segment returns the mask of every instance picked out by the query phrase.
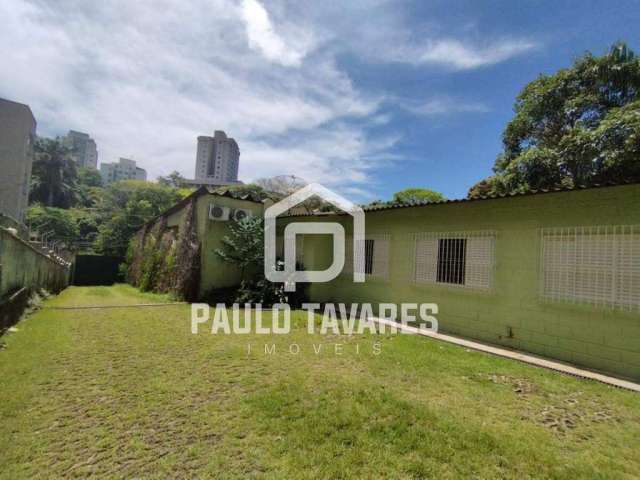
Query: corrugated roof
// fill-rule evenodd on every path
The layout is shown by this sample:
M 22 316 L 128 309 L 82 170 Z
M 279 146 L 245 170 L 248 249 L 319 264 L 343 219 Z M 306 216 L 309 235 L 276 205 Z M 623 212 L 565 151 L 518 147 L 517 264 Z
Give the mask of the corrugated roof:
M 587 186 L 581 185 L 570 187 L 560 187 L 548 189 L 531 189 L 527 191 L 507 194 L 499 194 L 484 196 L 478 196 L 470 198 L 455 199 L 436 201 L 431 201 L 417 202 L 398 204 L 387 204 L 363 206 L 364 212 L 373 212 L 405 208 L 422 207 L 427 207 L 448 204 L 463 203 L 519 197 L 565 192 L 595 189 L 600 188 L 640 184 L 638 181 L 616 182 L 615 183 L 595 184 Z M 343 215 L 347 212 L 327 212 L 303 213 L 288 215 L 286 217 L 318 216 L 331 215 Z
M 226 197 L 232 198 L 240 200 L 250 201 L 256 203 L 262 203 L 262 199 L 258 195 L 251 193 L 242 194 L 229 189 L 222 189 L 219 187 L 206 186 L 201 188 L 206 189 L 209 194 Z
M 248 194 L 241 194 L 238 192 L 234 192 L 228 189 L 219 192 L 218 189 L 205 186 L 201 186 L 193 192 L 162 213 L 147 222 L 141 229 L 143 229 L 150 225 L 155 223 L 159 219 L 178 211 L 189 203 L 193 199 L 205 194 L 210 194 L 216 196 L 232 198 L 238 200 L 250 201 L 250 202 L 263 204 L 262 200 L 256 195 L 250 193 Z

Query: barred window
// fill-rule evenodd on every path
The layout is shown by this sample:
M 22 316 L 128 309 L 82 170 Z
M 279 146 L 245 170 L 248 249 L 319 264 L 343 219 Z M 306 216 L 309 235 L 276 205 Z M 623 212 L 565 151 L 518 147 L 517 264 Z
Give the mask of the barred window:
M 373 272 L 374 248 L 375 244 L 375 240 L 371 239 L 365 239 L 365 266 L 364 273 L 371 275 Z
M 464 286 L 465 280 L 466 246 L 467 238 L 443 238 L 438 240 L 438 259 L 437 282 L 442 283 L 460 284 Z
M 429 232 L 415 234 L 414 243 L 414 281 L 418 283 L 439 283 L 477 289 L 490 289 L 493 285 L 493 273 L 495 261 L 495 233 L 491 231 L 480 231 L 476 232 Z
M 630 310 L 640 308 L 640 226 L 591 226 L 580 227 L 541 229 L 541 295 L 544 299 L 597 305 Z
M 388 278 L 389 270 L 389 255 L 390 235 L 386 234 L 367 234 L 364 243 L 364 273 L 373 277 L 382 278 Z M 353 273 L 354 262 L 353 259 L 353 238 L 348 236 L 345 240 L 345 264 L 343 269 L 343 273 Z

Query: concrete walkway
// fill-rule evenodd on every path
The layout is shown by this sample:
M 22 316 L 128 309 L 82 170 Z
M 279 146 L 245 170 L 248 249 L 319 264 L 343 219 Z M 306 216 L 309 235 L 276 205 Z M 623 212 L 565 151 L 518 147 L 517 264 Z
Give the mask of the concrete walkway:
M 373 317 L 370 318 L 374 322 L 395 327 L 404 332 L 419 335 L 454 344 L 475 350 L 523 362 L 533 365 L 553 370 L 574 376 L 597 381 L 617 387 L 637 392 L 640 392 L 640 384 L 620 379 L 580 368 L 556 361 L 516 351 L 464 339 L 454 336 L 443 334 L 408 326 L 390 320 Z

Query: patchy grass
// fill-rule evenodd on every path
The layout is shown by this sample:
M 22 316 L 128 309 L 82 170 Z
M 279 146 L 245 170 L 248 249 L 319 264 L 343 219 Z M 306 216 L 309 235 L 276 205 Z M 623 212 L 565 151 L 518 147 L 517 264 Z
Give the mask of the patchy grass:
M 426 339 L 409 336 L 307 336 L 302 313 L 293 314 L 297 328 L 288 336 L 228 335 L 191 334 L 189 306 L 64 311 L 46 308 L 55 305 L 119 305 L 168 301 L 166 297 L 140 293 L 130 287 L 120 286 L 70 289 L 46 301 L 42 310 L 18 324 L 18 332 L 4 336 L 8 348 L 0 352 L 0 459 L 0 478 L 63 477 L 226 478 L 636 478 L 639 470 L 640 396 L 634 394 Z M 264 344 L 277 346 L 274 354 L 264 354 Z M 374 355 L 373 342 L 380 342 L 381 354 Z M 301 350 L 295 355 L 288 352 L 294 342 Z M 335 354 L 335 343 L 342 344 L 342 355 Z

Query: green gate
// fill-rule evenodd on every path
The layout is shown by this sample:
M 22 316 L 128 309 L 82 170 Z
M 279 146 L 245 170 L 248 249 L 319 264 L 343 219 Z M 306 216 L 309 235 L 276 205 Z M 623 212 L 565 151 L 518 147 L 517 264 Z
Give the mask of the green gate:
M 123 261 L 120 257 L 115 257 L 99 255 L 77 255 L 75 261 L 75 265 L 72 284 L 80 286 L 101 285 L 111 285 L 117 282 L 124 281 L 119 271 L 119 265 Z

